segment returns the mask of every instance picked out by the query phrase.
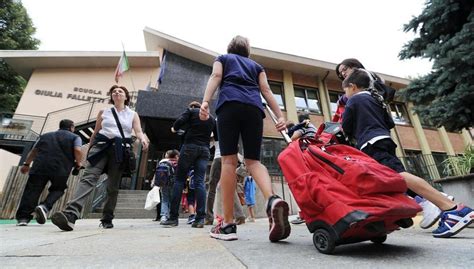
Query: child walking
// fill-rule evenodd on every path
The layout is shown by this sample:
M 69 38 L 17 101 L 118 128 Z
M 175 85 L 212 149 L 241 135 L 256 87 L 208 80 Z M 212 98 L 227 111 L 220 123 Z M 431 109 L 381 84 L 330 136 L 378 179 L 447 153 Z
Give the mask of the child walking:
M 169 219 L 171 198 L 174 180 L 175 174 L 176 169 L 179 158 L 179 151 L 174 149 L 172 150 L 168 150 L 165 154 L 165 158 L 159 161 L 157 168 L 165 166 L 169 172 L 164 176 L 168 177 L 168 180 L 162 180 L 167 182 L 160 182 L 160 180 L 156 178 L 156 174 L 154 180 L 154 184 L 160 187 L 161 196 L 160 223 L 163 223 Z
M 255 222 L 255 216 L 254 209 L 256 202 L 255 196 L 256 194 L 256 187 L 254 179 L 250 176 L 246 176 L 248 177 L 245 177 L 244 185 L 245 199 L 245 203 L 247 206 L 248 211 L 249 215 L 247 221 L 248 222 Z
M 370 73 L 363 69 L 356 69 L 342 82 L 342 86 L 348 99 L 343 116 L 342 125 L 344 132 L 347 136 L 356 140 L 356 147 L 382 164 L 398 172 L 406 181 L 407 187 L 439 207 L 443 212 L 437 229 L 432 232 L 434 237 L 450 237 L 456 234 L 473 222 L 474 222 L 474 213 L 472 209 L 462 204 L 456 204 L 431 186 L 423 179 L 407 172 L 395 153 L 396 145 L 390 137 L 390 129 L 394 127 L 394 122 L 381 101 L 373 96 L 369 88 L 371 84 L 371 80 Z

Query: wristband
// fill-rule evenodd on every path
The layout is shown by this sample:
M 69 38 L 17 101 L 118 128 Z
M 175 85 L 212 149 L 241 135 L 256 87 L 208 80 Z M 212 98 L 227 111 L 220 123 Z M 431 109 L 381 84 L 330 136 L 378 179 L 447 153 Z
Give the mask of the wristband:
M 24 161 L 23 166 L 30 166 L 30 164 L 25 162 Z

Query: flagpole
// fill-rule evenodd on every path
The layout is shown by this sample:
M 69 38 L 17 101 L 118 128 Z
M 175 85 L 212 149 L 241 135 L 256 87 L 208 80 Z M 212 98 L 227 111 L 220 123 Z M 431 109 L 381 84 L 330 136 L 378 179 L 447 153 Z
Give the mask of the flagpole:
M 131 68 L 131 66 L 129 66 L 129 69 L 128 70 L 130 74 L 130 77 L 132 85 L 134 92 L 136 92 L 135 84 L 134 83 L 133 76 Z M 122 43 L 123 50 L 125 53 L 125 50 L 123 42 Z M 128 64 L 130 65 L 130 63 Z

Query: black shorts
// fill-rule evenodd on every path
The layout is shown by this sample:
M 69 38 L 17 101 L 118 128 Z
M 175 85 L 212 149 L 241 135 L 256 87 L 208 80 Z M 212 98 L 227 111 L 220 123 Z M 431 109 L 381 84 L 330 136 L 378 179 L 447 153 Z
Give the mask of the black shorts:
M 258 107 L 251 105 L 238 102 L 226 102 L 219 108 L 217 116 L 217 128 L 219 140 L 219 145 L 222 156 L 233 155 L 238 153 L 238 149 L 239 137 L 241 137 L 243 146 L 244 158 L 254 160 L 260 160 L 260 155 L 263 132 L 263 112 Z
M 390 138 L 386 138 L 388 139 L 383 139 L 378 141 L 373 144 L 369 144 L 361 150 L 365 153 L 380 163 L 394 170 L 398 173 L 404 172 L 406 171 L 401 161 L 396 155 L 395 150 L 397 146 Z

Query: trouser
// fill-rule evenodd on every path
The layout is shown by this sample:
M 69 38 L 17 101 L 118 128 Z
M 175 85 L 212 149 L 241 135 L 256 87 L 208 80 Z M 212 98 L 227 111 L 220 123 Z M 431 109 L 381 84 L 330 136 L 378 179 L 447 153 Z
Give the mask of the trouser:
M 196 201 L 196 221 L 204 220 L 205 214 L 206 192 L 204 184 L 204 180 L 207 164 L 210 157 L 209 147 L 191 144 L 186 144 L 181 147 L 179 162 L 178 163 L 176 180 L 173 186 L 173 191 L 170 209 L 170 219 L 174 220 L 178 219 L 179 213 L 179 207 L 182 194 L 188 174 L 191 168 L 194 168 L 194 182 Z
M 16 214 L 16 219 L 22 219 L 31 220 L 33 211 L 38 204 L 39 197 L 49 180 L 51 183 L 51 185 L 48 189 L 48 194 L 45 200 L 40 203 L 46 207 L 49 212 L 57 200 L 64 194 L 64 190 L 67 188 L 67 184 L 68 176 L 57 176 L 35 175 L 30 175 L 27 182 L 24 192 L 22 196 L 20 204 Z
M 107 196 L 103 211 L 102 220 L 111 221 L 114 217 L 113 213 L 116 206 L 118 193 L 123 171 L 124 169 L 121 164 L 116 162 L 114 146 L 110 146 L 103 154 L 102 158 L 93 167 L 89 162 L 86 167 L 84 173 L 77 186 L 73 198 L 68 203 L 66 209 L 63 211 L 74 214 L 78 218 L 79 218 L 84 205 L 88 197 L 92 192 L 97 183 L 100 176 L 103 172 L 105 167 L 107 167 Z M 95 144 L 91 149 L 89 154 L 93 154 L 101 149 Z
M 221 165 L 221 157 L 214 159 L 211 165 L 210 174 L 208 178 L 208 182 L 206 184 L 207 195 L 206 210 L 206 220 L 212 221 L 214 218 L 214 213 L 213 209 L 215 201 L 216 189 L 220 179 L 222 163 Z M 242 206 L 238 197 L 237 190 L 234 196 L 234 218 L 236 219 L 240 218 L 245 217 Z
M 167 219 L 170 217 L 170 206 L 173 188 L 173 185 L 169 185 L 171 186 L 165 186 L 160 188 L 161 192 L 161 210 L 160 214 L 163 218 L 164 215 Z

